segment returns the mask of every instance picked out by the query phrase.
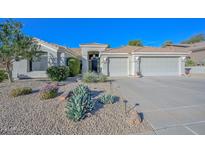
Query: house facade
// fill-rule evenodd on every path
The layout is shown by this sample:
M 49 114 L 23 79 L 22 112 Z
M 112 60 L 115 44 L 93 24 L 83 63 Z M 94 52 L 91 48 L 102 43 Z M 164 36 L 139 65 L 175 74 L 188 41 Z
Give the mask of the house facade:
M 187 50 L 186 48 L 180 48 L 171 46 L 166 48 L 146 47 L 125 46 L 118 48 L 109 48 L 107 44 L 92 43 L 84 44 L 80 44 L 80 48 L 69 48 L 53 44 L 38 40 L 39 45 L 41 46 L 41 50 L 45 53 L 41 58 L 35 61 L 22 60 L 17 62 L 14 62 L 13 67 L 13 79 L 24 78 L 38 78 L 47 77 L 46 73 L 46 69 L 51 66 L 61 66 L 66 65 L 66 59 L 69 57 L 75 57 L 79 58 L 82 62 L 82 73 L 89 71 L 101 72 L 106 75 L 115 77 L 142 76 L 179 76 L 184 74 L 184 70 L 186 57 L 191 54 L 191 50 Z
M 82 71 L 85 72 L 89 70 L 90 65 L 87 63 L 91 60 L 93 56 L 99 59 L 100 72 L 106 75 L 111 76 L 169 76 L 179 76 L 184 74 L 185 59 L 192 51 L 187 51 L 183 49 L 179 49 L 174 47 L 163 48 L 145 47 L 126 46 L 119 48 L 112 48 L 114 49 L 107 48 L 106 44 L 81 44 L 83 68 Z

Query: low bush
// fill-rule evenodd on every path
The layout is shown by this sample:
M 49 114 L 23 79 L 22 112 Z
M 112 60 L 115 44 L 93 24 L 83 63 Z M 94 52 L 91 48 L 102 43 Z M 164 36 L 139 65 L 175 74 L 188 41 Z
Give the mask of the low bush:
M 97 82 L 98 78 L 98 77 L 97 73 L 91 72 L 87 72 L 83 74 L 83 81 L 88 83 L 91 82 Z
M 66 106 L 66 114 L 68 118 L 73 120 L 74 121 L 78 121 L 85 118 L 86 114 L 91 111 L 93 110 L 94 106 L 94 102 L 91 98 L 91 93 L 88 87 L 84 85 L 80 85 L 72 91 L 72 96 L 70 97 Z
M 185 63 L 186 68 L 187 67 L 196 66 L 196 63 L 191 59 L 187 59 Z
M 32 93 L 32 88 L 28 87 L 24 87 L 22 88 L 16 88 L 11 90 L 10 95 L 14 97 L 16 97 L 22 95 L 26 95 Z
M 70 57 L 69 59 L 68 57 L 68 62 L 67 62 L 70 72 L 70 76 L 75 76 L 79 74 L 80 74 L 80 60 L 76 58 L 72 57 Z
M 50 99 L 56 97 L 58 94 L 58 86 L 55 84 L 45 84 L 45 85 L 41 87 L 40 92 L 40 99 L 45 100 L 46 99 Z
M 96 74 L 98 73 L 92 72 L 86 72 L 88 73 L 84 73 L 83 76 L 83 81 L 87 83 L 96 82 L 105 82 L 107 80 L 107 76 L 102 74 L 103 73 Z
M 67 77 L 69 77 L 69 67 L 65 66 L 52 66 L 47 69 L 47 74 L 49 78 L 53 81 L 62 81 L 66 80 Z
M 98 75 L 98 82 L 106 82 L 107 80 L 107 76 L 101 73 L 99 74 Z
M 102 104 L 113 104 L 115 102 L 116 98 L 117 97 L 109 94 L 105 94 L 99 98 L 99 99 Z
M 8 76 L 5 70 L 0 70 L 0 82 L 1 82 L 6 79 L 8 79 Z

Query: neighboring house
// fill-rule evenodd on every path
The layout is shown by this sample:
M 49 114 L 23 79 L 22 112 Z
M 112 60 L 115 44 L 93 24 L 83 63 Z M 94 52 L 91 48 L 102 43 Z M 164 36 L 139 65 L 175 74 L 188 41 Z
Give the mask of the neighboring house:
M 187 50 L 189 50 L 193 52 L 188 56 L 198 65 L 205 65 L 205 42 L 198 42 L 200 43 L 189 44 L 185 44 L 171 45 L 172 46 L 184 48 Z
M 194 62 L 196 62 L 197 65 L 205 65 L 205 42 L 198 42 L 200 43 L 195 43 L 190 46 L 192 47 L 187 48 L 193 52 L 191 54 L 190 57 Z
M 71 56 L 77 57 L 81 59 L 82 63 L 82 73 L 89 71 L 101 72 L 106 75 L 111 76 L 136 76 L 140 75 L 145 76 L 178 76 L 184 74 L 185 59 L 192 52 L 185 48 L 177 47 L 172 46 L 163 48 L 149 47 L 144 47 L 126 46 L 118 48 L 108 48 L 107 44 L 90 43 L 88 44 L 80 44 L 80 48 L 68 48 L 38 40 L 38 41 L 41 46 L 42 51 L 45 52 L 45 55 L 37 61 L 33 61 L 23 60 L 14 63 L 13 68 L 13 77 L 16 78 L 28 77 L 33 78 L 46 77 L 46 69 L 50 66 L 55 66 L 66 65 L 66 59 Z

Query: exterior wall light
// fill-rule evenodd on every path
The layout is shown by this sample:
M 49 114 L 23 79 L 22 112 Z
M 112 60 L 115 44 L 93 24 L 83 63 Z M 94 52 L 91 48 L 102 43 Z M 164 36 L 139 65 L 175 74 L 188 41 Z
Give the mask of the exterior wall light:
M 135 62 L 139 62 L 140 58 L 141 57 L 137 56 L 135 58 Z
M 108 58 L 106 56 L 104 59 L 103 57 L 103 62 L 104 64 L 108 62 Z

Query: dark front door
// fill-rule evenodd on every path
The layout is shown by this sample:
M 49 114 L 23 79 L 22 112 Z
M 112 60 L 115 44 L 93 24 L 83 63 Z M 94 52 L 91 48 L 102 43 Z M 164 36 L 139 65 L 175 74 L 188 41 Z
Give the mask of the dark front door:
M 89 69 L 91 72 L 95 72 L 99 73 L 100 72 L 99 67 L 99 59 L 100 58 L 96 57 L 89 60 Z
M 93 58 L 92 61 L 92 71 L 97 72 L 98 72 L 98 59 L 97 58 Z

